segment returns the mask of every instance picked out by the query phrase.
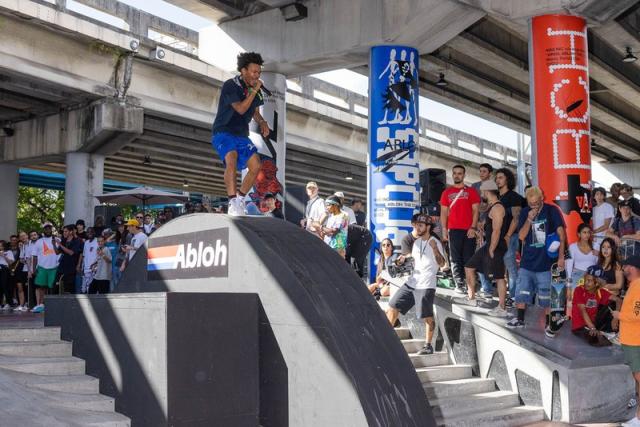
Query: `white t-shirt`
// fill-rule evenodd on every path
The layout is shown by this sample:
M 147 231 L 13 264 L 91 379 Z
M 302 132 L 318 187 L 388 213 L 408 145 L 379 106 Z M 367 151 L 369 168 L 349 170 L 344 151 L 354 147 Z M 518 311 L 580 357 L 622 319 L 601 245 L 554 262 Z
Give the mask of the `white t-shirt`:
M 37 266 L 42 268 L 49 269 L 55 268 L 58 266 L 58 262 L 59 256 L 56 254 L 53 243 L 53 237 L 41 237 L 34 245 L 31 252 L 31 256 L 37 256 Z
M 8 267 L 11 262 L 12 264 L 15 260 L 13 253 L 10 249 L 9 251 L 6 251 L 3 253 L 4 257 L 0 257 L 0 265 L 2 265 Z
M 592 210 L 593 228 L 594 230 L 604 225 L 606 219 L 615 217 L 615 213 L 614 209 L 612 205 L 606 202 L 598 206 L 594 206 Z M 595 233 L 594 237 L 594 247 L 597 242 L 598 248 L 600 243 L 605 236 L 606 230 Z
M 128 260 L 131 260 L 135 254 L 138 249 L 147 241 L 147 235 L 142 232 L 140 232 L 132 236 L 131 245 L 134 249 L 134 250 L 128 252 Z
M 23 265 L 22 272 L 29 272 L 29 263 L 31 262 L 31 258 L 33 254 L 33 249 L 36 244 L 29 240 L 26 244 L 23 244 L 20 253 L 19 258 Z
M 309 201 L 305 208 L 306 225 L 306 229 L 309 230 L 311 225 L 313 221 L 319 221 L 325 212 L 324 200 L 318 196 L 313 202 Z
M 92 240 L 85 240 L 84 244 L 83 253 L 82 252 L 83 258 L 83 270 L 86 271 L 90 269 L 93 264 L 97 261 L 97 247 L 98 249 L 97 237 Z
M 590 251 L 588 254 L 584 254 L 579 248 L 578 243 L 574 243 L 569 246 L 569 251 L 571 255 L 572 259 L 572 267 L 570 273 L 574 270 L 586 271 L 588 267 L 597 264 L 598 260 L 598 257 Z
M 415 265 L 413 273 L 406 282 L 407 286 L 416 289 L 435 289 L 437 285 L 437 274 L 439 266 L 436 260 L 434 252 L 430 244 L 431 240 L 435 241 L 441 256 L 444 252 L 441 243 L 435 237 L 430 237 L 427 241 L 420 238 L 414 242 L 412 250 L 412 256 L 414 259 Z
M 342 209 L 342 211 L 348 214 L 349 218 L 349 224 L 356 224 L 357 222 L 357 220 L 354 212 L 351 208 L 347 206 L 343 206 Z

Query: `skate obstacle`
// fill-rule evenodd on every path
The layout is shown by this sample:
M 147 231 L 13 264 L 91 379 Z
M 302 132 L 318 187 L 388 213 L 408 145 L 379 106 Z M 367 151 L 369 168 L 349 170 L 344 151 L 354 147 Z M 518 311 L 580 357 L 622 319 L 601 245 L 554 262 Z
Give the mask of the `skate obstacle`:
M 197 214 L 180 217 L 161 227 L 135 255 L 114 292 L 108 295 L 53 296 L 47 299 L 46 326 L 61 326 L 63 339 L 73 340 L 74 355 L 86 359 L 87 373 L 100 378 L 101 392 L 115 398 L 116 410 L 130 417 L 134 426 L 357 426 L 436 426 L 422 386 L 400 341 L 363 283 L 348 264 L 318 238 L 285 221 L 260 217 L 229 217 L 225 215 Z

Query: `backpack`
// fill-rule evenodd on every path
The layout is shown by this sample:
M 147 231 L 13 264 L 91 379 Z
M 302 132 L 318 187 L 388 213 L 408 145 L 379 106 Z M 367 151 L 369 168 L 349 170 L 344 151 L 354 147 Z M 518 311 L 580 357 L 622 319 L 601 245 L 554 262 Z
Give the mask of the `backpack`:
M 371 248 L 373 239 L 370 231 L 365 227 L 355 224 L 348 225 L 346 255 L 348 257 L 358 258 L 365 257 Z

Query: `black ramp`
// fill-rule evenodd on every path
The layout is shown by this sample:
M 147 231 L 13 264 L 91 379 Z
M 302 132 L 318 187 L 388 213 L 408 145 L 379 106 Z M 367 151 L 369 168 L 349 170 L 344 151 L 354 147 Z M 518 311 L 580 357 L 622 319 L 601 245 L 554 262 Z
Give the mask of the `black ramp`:
M 181 217 L 168 223 L 150 237 L 148 242 L 149 254 L 139 250 L 115 292 L 175 291 L 186 292 L 226 292 L 258 294 L 267 319 L 288 372 L 288 426 L 436 426 L 422 386 L 408 357 L 392 328 L 362 282 L 348 264 L 316 237 L 285 221 L 270 218 L 250 217 L 229 217 L 225 215 L 196 214 Z M 160 270 L 147 271 L 147 255 L 155 264 Z M 227 250 L 226 266 L 222 264 L 223 245 Z M 181 260 L 177 266 L 169 257 L 174 253 Z M 266 427 L 272 424 L 261 415 L 261 422 Z

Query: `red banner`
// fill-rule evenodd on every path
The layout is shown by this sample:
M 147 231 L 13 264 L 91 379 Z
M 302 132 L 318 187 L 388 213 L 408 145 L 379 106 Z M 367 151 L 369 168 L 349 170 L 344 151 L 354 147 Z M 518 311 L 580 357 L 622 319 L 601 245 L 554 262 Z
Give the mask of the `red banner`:
M 530 25 L 530 35 L 531 121 L 534 177 L 544 192 L 548 202 L 556 203 L 562 210 L 567 226 L 567 234 L 570 242 L 576 241 L 576 229 L 579 224 L 590 220 L 589 198 L 591 182 L 590 115 L 587 34 L 586 21 L 580 17 L 564 15 L 547 15 L 532 18 Z

